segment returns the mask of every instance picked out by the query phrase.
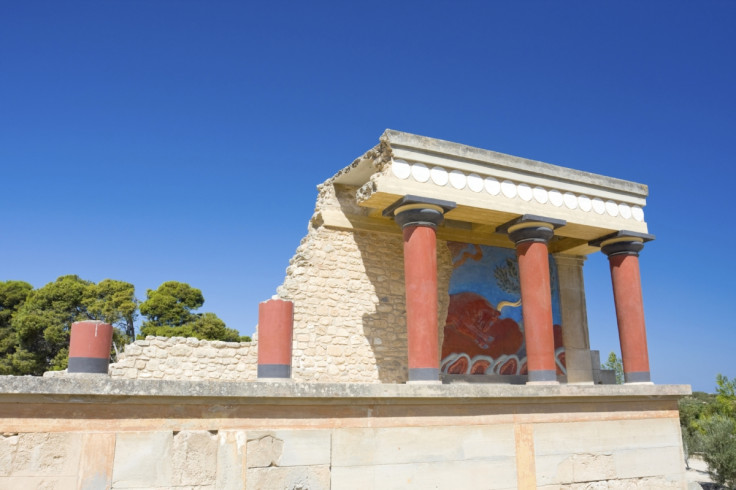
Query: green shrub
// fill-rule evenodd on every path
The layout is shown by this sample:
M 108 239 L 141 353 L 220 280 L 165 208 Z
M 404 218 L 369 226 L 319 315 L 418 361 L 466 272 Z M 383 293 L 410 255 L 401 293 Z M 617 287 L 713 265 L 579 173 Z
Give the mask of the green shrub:
M 732 488 L 736 487 L 736 419 L 724 415 L 716 414 L 705 420 L 702 424 L 703 431 L 702 442 L 704 450 L 703 459 L 708 465 L 710 476 L 717 483 Z

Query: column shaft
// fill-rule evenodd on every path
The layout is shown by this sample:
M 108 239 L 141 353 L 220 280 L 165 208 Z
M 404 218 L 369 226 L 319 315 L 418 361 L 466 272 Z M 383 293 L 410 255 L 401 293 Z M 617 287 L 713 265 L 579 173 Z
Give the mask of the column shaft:
M 438 380 L 439 376 L 438 313 L 436 242 L 436 233 L 434 227 L 409 225 L 403 228 L 407 326 L 408 332 L 408 364 L 410 381 Z
M 650 382 L 650 372 L 641 286 L 638 256 L 634 254 L 617 254 L 609 256 L 610 267 L 619 334 L 625 378 L 625 382 Z
M 527 241 L 518 244 L 516 249 L 519 263 L 519 274 L 521 290 L 522 308 L 527 355 L 527 363 L 529 374 L 529 381 L 533 382 L 542 381 L 556 381 L 556 367 L 554 355 L 554 342 L 550 279 L 547 244 L 543 242 Z

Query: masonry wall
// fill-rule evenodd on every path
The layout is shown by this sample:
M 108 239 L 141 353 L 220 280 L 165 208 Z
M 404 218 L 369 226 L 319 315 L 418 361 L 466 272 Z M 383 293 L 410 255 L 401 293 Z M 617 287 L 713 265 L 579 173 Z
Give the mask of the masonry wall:
M 148 336 L 145 340 L 138 340 L 126 346 L 118 361 L 110 365 L 109 374 L 114 379 L 151 379 L 184 380 L 251 381 L 257 378 L 257 342 L 228 342 L 199 340 L 195 338 L 167 337 Z
M 592 488 L 625 489 L 686 489 L 676 399 L 690 390 L 680 386 L 544 387 L 473 385 L 415 386 L 399 385 L 228 383 L 91 379 L 30 379 L 0 377 L 0 489 L 33 488 L 73 489 L 122 488 L 254 489 L 263 490 L 291 488 L 328 489 L 561 489 Z

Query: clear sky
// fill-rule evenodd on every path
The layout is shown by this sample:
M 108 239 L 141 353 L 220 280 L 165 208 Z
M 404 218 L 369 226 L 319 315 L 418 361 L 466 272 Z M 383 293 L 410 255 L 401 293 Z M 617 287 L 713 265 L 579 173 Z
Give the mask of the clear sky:
M 717 372 L 736 377 L 736 273 L 734 212 L 736 109 L 736 1 L 621 1 L 287 2 L 123 0 L 47 1 L 0 1 L 0 280 L 20 279 L 39 287 L 69 273 L 95 282 L 109 277 L 134 283 L 139 299 L 166 280 L 179 280 L 201 289 L 207 301 L 201 311 L 212 311 L 246 335 L 255 331 L 258 302 L 273 295 L 308 224 L 319 184 L 374 145 L 387 127 L 647 184 L 651 190 L 644 216 L 656 238 L 640 255 L 652 374 L 655 383 L 689 383 L 696 390 L 713 391 Z M 592 348 L 606 355 L 619 347 L 607 261 L 600 253 L 587 260 L 585 274 Z

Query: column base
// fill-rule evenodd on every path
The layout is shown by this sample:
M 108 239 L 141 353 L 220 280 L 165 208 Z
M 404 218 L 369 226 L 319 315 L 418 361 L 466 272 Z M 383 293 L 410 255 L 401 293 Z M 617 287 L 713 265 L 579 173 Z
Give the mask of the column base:
M 624 381 L 626 384 L 637 383 L 651 383 L 651 379 L 650 372 L 624 372 Z
M 528 380 L 526 384 L 537 383 L 548 383 L 559 384 L 557 379 L 557 375 L 556 370 L 538 370 L 536 371 L 529 371 L 528 376 Z
M 408 378 L 408 382 L 436 382 L 441 383 L 440 379 L 440 375 L 439 368 L 409 368 Z
M 258 380 L 269 378 L 273 378 L 287 380 L 291 379 L 291 366 L 282 364 L 258 364 L 257 369 L 257 376 Z
M 418 380 L 409 380 L 404 384 L 411 385 L 439 385 L 443 384 L 441 380 L 424 380 L 426 381 Z

